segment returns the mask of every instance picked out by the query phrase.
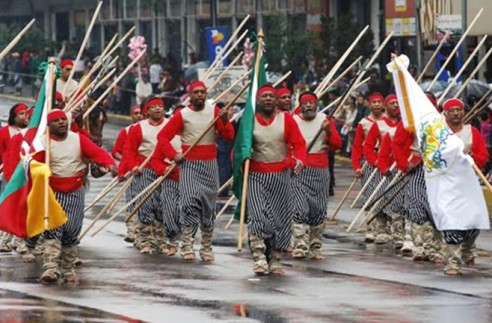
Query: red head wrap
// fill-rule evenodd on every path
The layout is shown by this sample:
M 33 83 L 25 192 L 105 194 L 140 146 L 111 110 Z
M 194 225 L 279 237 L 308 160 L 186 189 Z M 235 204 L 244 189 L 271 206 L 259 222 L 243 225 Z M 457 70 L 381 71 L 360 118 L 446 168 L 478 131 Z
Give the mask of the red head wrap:
M 196 82 L 191 83 L 189 87 L 189 92 L 191 93 L 194 89 L 198 87 L 203 87 L 206 91 L 206 86 L 203 82 L 199 81 L 194 81 Z
M 130 109 L 130 114 L 134 114 L 133 113 L 136 109 L 140 109 L 142 108 L 138 105 L 134 106 Z
M 16 115 L 21 112 L 23 111 L 27 111 L 28 109 L 29 108 L 25 105 L 21 103 L 19 105 L 18 103 L 14 110 L 15 115 Z
M 72 60 L 68 59 L 65 60 L 64 60 L 60 63 L 60 67 L 63 68 L 67 66 L 74 66 L 74 62 Z
M 58 109 L 55 109 L 50 112 L 47 117 L 47 121 L 48 123 L 56 119 L 63 118 L 67 118 L 67 117 L 66 113 L 62 110 Z
M 270 85 L 264 85 L 257 90 L 257 95 L 260 95 L 265 92 L 273 92 L 275 94 L 276 92 L 274 88 Z
M 453 107 L 458 107 L 462 109 L 464 109 L 464 105 L 462 101 L 458 99 L 449 99 L 444 102 L 443 107 L 444 111 L 446 111 Z
M 301 103 L 307 101 L 312 101 L 317 102 L 318 100 L 316 96 L 310 93 L 306 93 L 301 95 L 299 101 Z
M 291 95 L 291 91 L 288 89 L 284 87 L 279 89 L 276 92 L 276 96 L 279 97 L 283 95 L 288 94 L 289 96 Z
M 58 100 L 62 100 L 63 102 L 63 95 L 59 92 L 57 91 L 55 95 L 55 99 Z
M 384 100 L 383 96 L 379 93 L 375 93 L 371 95 L 368 100 L 370 104 L 371 103 L 373 102 L 371 101 L 377 100 L 384 101 Z
M 390 101 L 397 100 L 397 96 L 395 94 L 391 94 L 387 96 L 386 97 L 384 100 L 384 104 L 388 104 Z
M 164 104 L 162 99 L 158 98 L 154 98 L 146 102 L 142 109 L 142 114 L 146 115 L 149 108 L 154 105 L 162 105 Z

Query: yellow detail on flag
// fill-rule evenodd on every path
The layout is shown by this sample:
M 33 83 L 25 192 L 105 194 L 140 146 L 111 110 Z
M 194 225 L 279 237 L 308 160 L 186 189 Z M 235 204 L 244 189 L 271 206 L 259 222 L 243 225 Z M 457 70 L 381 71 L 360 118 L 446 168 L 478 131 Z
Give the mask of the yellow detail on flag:
M 410 132 L 414 133 L 415 131 L 414 123 L 414 119 L 409 99 L 404 76 L 397 64 L 395 64 L 396 68 L 397 68 L 399 81 L 401 85 L 401 92 L 404 103 L 405 114 L 407 118 L 409 126 L 405 128 Z
M 27 211 L 28 209 L 26 228 L 27 236 L 32 237 L 42 233 L 45 231 L 44 219 L 45 191 L 45 184 L 51 174 L 49 167 L 45 164 L 31 159 L 29 168 L 32 186 L 27 198 Z M 65 224 L 68 219 L 61 206 L 56 199 L 51 187 L 48 191 L 49 196 L 48 201 L 48 208 L 49 212 L 48 219 L 48 230 L 57 228 Z

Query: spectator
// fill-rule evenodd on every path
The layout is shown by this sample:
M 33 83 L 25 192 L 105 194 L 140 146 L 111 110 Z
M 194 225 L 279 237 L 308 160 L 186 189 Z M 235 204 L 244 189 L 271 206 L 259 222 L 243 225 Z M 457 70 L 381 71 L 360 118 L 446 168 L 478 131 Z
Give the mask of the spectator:
M 153 89 L 151 84 L 149 81 L 149 75 L 147 74 L 143 74 L 142 73 L 141 80 L 137 82 L 135 91 L 136 93 L 136 101 L 137 105 L 140 105 L 143 100 L 144 100 L 153 93 Z
M 154 94 L 158 94 L 160 93 L 158 88 L 159 86 L 160 80 L 160 76 L 162 72 L 162 67 L 158 58 L 157 57 L 152 59 L 151 64 L 149 70 L 150 77 L 150 81 L 153 91 Z

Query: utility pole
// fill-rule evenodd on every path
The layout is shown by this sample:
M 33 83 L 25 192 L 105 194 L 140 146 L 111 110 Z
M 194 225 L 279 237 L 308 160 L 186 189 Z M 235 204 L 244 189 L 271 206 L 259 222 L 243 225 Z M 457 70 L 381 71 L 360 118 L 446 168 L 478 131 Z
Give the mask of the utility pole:
M 417 59 L 417 64 L 419 72 L 423 68 L 422 65 L 422 45 L 421 24 L 420 14 L 421 10 L 421 0 L 416 0 L 416 15 L 415 19 L 416 25 L 416 39 Z
M 212 27 L 216 27 L 217 21 L 217 0 L 211 0 L 211 21 Z

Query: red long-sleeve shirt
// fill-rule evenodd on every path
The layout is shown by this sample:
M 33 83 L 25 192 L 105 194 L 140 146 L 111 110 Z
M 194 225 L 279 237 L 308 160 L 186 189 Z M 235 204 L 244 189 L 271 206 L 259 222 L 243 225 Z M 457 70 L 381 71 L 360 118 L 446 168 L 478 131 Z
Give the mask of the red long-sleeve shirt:
M 1 128 L 0 129 L 0 162 L 4 162 L 4 155 L 7 150 L 7 148 L 11 139 L 9 127 L 8 125 Z
M 250 170 L 255 172 L 266 173 L 272 173 L 281 172 L 292 167 L 293 165 L 292 158 L 299 160 L 305 165 L 307 157 L 306 148 L 306 144 L 297 124 L 291 115 L 285 112 L 284 133 L 284 140 L 288 147 L 290 147 L 291 154 L 287 153 L 286 158 L 282 161 L 269 163 L 251 160 L 250 165 Z M 257 122 L 264 126 L 267 126 L 273 122 L 275 118 L 267 121 L 260 117 L 258 113 L 255 116 Z
M 121 155 L 123 155 L 123 151 L 125 144 L 127 136 L 128 136 L 129 128 L 123 128 L 119 133 L 113 147 L 111 154 L 115 159 L 116 157 L 117 152 L 118 153 Z
M 320 153 L 308 153 L 306 159 L 306 166 L 320 168 L 329 168 L 329 161 L 327 152 L 322 152 Z M 329 150 L 334 151 L 339 150 L 342 146 L 342 141 L 340 136 L 335 126 L 334 120 L 330 118 L 329 122 L 330 122 L 331 133 L 329 136 L 325 131 L 325 139 L 329 145 Z
M 176 112 L 173 116 L 160 132 L 158 135 L 158 141 L 157 146 L 162 145 L 166 156 L 171 160 L 176 156 L 177 152 L 172 146 L 171 141 L 176 135 L 180 135 L 184 128 L 184 124 L 182 114 L 182 110 Z M 199 143 L 187 154 L 186 159 L 191 160 L 214 160 L 217 156 L 217 147 L 215 143 L 210 145 L 201 145 Z M 225 124 L 220 117 L 215 124 L 215 131 L 221 138 L 227 141 L 231 141 L 234 140 L 234 128 L 228 119 Z M 182 144 L 182 151 L 185 153 L 190 146 Z M 219 113 L 220 109 L 215 106 L 214 115 L 214 119 Z M 193 109 L 189 106 L 183 109 Z
M 389 134 L 386 134 L 383 139 L 380 148 L 378 152 L 378 166 L 377 166 L 380 172 L 384 174 L 385 173 L 389 170 L 394 161 L 392 150 L 392 140 Z
M 164 175 L 164 174 L 170 165 L 171 161 L 166 155 L 163 145 L 157 145 L 155 150 L 150 161 L 150 167 L 160 176 Z M 169 174 L 169 178 L 177 182 L 179 181 L 179 167 L 175 167 L 171 173 Z
M 370 166 L 374 167 L 376 165 L 378 157 L 378 147 L 381 143 L 383 138 L 377 122 L 375 122 L 371 127 L 364 142 L 363 147 L 363 152 L 366 159 Z M 394 122 L 386 118 L 383 118 L 382 121 L 386 123 L 390 127 L 396 127 L 398 122 Z
M 139 123 L 138 123 L 133 126 L 129 130 L 123 150 L 122 162 L 120 164 L 118 170 L 118 176 L 124 176 L 127 172 L 140 165 L 145 161 L 147 157 L 140 154 L 138 150 L 143 141 L 143 136 L 142 129 Z M 162 119 L 159 123 L 155 124 L 155 126 L 162 124 L 166 120 Z M 149 163 L 145 164 L 145 168 L 151 168 Z
M 363 150 L 363 146 L 365 139 L 365 135 L 362 123 L 365 122 L 369 122 L 374 123 L 376 120 L 370 117 L 366 117 L 358 124 L 356 130 L 353 141 L 351 157 L 352 161 L 352 166 L 355 171 L 362 168 L 361 161 L 364 155 Z
M 113 158 L 103 149 L 99 147 L 83 135 L 81 134 L 77 134 L 80 141 L 80 146 L 81 158 L 84 160 L 89 160 L 107 168 L 115 165 Z M 71 177 L 50 177 L 50 185 L 53 190 L 57 192 L 71 192 L 83 187 L 83 179 L 87 172 L 83 172 Z M 21 151 L 21 145 L 24 137 L 15 135 L 15 140 L 12 141 L 8 148 L 10 152 L 9 154 L 8 169 L 11 169 L 15 170 L 20 160 L 19 152 Z M 43 151 L 34 155 L 33 158 L 40 162 L 45 162 L 45 152 Z M 60 141 L 57 137 L 51 135 L 51 140 Z M 13 172 L 9 172 L 9 179 Z M 52 161 L 57 156 L 52 156 Z
M 481 169 L 487 164 L 489 158 L 489 154 L 482 136 L 481 135 L 479 130 L 471 125 L 472 134 L 472 138 L 471 155 L 474 160 L 476 165 Z
M 397 127 L 392 143 L 393 156 L 396 163 L 396 167 L 400 170 L 403 171 L 408 167 L 410 163 L 415 164 L 419 163 L 422 159 L 419 155 L 413 154 L 412 159 L 408 160 L 409 156 L 413 153 L 411 147 L 414 141 L 415 137 L 414 133 L 412 133 L 405 129 L 401 122 Z

